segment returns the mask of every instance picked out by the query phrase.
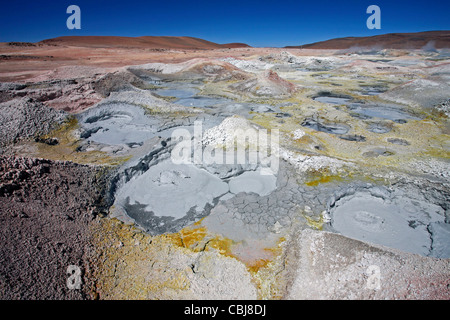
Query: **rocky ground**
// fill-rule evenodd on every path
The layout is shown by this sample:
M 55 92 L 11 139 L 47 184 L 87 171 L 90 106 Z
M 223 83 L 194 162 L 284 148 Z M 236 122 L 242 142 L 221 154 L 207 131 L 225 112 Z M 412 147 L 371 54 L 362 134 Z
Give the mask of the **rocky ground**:
M 370 52 L 252 48 L 150 51 L 142 49 L 67 47 L 48 45 L 25 47 L 2 45 L 2 54 L 14 57 L 0 62 L 0 166 L 1 228 L 0 281 L 2 299 L 450 299 L 450 215 L 448 94 L 450 83 L 449 62 L 443 51 L 385 50 Z M 67 267 L 78 266 L 81 280 L 80 289 L 69 289 Z M 23 59 L 24 53 L 37 59 Z M 242 149 L 244 157 L 235 156 Z
M 0 195 L 1 199 L 1 236 L 2 246 L 0 252 L 1 265 L 0 278 L 2 299 L 92 299 L 90 289 L 93 279 L 86 276 L 90 266 L 91 254 L 95 249 L 91 241 L 91 233 L 89 229 L 102 205 L 102 188 L 98 174 L 103 170 L 68 162 L 56 162 L 43 159 L 12 157 L 1 157 Z M 82 271 L 83 290 L 70 290 L 64 285 L 68 276 L 67 271 L 68 265 L 78 265 Z

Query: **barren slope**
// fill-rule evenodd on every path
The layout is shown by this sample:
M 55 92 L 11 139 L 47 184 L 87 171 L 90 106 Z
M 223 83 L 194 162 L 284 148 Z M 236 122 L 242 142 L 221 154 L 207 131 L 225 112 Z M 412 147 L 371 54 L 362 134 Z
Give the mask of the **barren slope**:
M 288 46 L 285 48 L 297 48 L 320 49 L 347 49 L 353 47 L 378 47 L 394 49 L 419 49 L 425 46 L 429 43 L 433 44 L 434 48 L 450 48 L 450 31 L 427 31 L 429 32 L 405 33 L 395 33 L 379 35 L 367 37 L 346 37 L 333 39 L 300 46 Z
M 231 47 L 248 47 L 248 45 L 235 43 L 223 45 L 197 38 L 191 37 L 152 36 L 132 37 L 108 36 L 65 36 L 44 40 L 40 42 L 42 44 L 64 46 L 91 47 L 100 48 L 120 47 L 133 48 L 146 48 L 197 49 L 215 49 Z

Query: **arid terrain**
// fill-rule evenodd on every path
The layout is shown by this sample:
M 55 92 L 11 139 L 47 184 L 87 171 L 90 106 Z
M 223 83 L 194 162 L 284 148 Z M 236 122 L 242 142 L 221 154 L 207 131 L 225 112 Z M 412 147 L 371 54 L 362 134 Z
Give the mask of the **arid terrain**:
M 450 299 L 450 57 L 449 32 L 408 34 L 408 41 L 397 35 L 363 39 L 338 39 L 299 48 L 253 48 L 242 43 L 219 44 L 191 37 L 62 37 L 34 43 L 0 43 L 0 299 Z M 67 282 L 76 275 L 82 281 L 76 289 Z M 67 267 L 76 266 L 82 273 L 70 274 Z
M 367 48 L 384 49 L 382 48 L 397 49 L 412 50 L 425 48 L 426 50 L 430 50 L 448 48 L 450 44 L 450 31 L 427 31 L 429 32 L 406 33 L 399 33 L 385 34 L 367 37 L 347 37 L 334 39 L 298 46 L 289 46 L 285 48 L 328 49 L 357 50 L 363 48 Z

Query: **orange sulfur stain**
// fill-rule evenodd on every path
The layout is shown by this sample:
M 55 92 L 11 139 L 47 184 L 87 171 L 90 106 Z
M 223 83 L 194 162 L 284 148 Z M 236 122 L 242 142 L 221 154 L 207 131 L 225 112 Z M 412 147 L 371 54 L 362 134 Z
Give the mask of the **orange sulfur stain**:
M 178 233 L 169 235 L 171 242 L 179 246 L 186 248 L 196 252 L 204 251 L 213 248 L 219 251 L 223 255 L 227 256 L 234 257 L 231 251 L 231 247 L 233 244 L 233 240 L 225 238 L 218 235 L 213 235 L 207 231 L 206 227 L 201 226 L 201 220 L 193 225 L 182 229 Z
M 322 183 L 328 183 L 332 181 L 342 181 L 343 179 L 343 177 L 335 175 L 323 175 L 318 178 L 307 182 L 305 184 L 308 186 L 316 186 Z
M 261 268 L 265 268 L 270 262 L 270 260 L 268 259 L 258 259 L 260 260 L 253 261 L 249 263 L 247 263 L 247 268 L 250 272 L 255 273 L 257 273 Z
M 272 248 L 263 248 L 264 254 L 261 255 L 262 259 L 254 259 L 248 260 L 234 253 L 233 249 L 237 244 L 233 240 L 208 232 L 207 228 L 201 225 L 201 220 L 193 225 L 184 228 L 177 233 L 165 235 L 173 244 L 196 252 L 207 251 L 211 249 L 215 249 L 222 255 L 234 258 L 244 263 L 249 271 L 256 274 L 261 268 L 266 268 L 271 261 L 273 257 L 279 254 L 280 249 L 279 246 Z M 279 242 L 283 242 L 285 238 L 280 238 Z

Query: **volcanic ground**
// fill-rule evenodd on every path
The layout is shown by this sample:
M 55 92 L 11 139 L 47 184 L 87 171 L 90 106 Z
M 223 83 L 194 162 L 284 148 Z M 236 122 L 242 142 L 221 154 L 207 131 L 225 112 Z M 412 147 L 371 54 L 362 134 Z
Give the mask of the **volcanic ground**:
M 240 44 L 218 45 L 192 38 L 178 40 L 178 47 L 148 48 L 149 38 L 131 40 L 128 48 L 73 38 L 49 40 L 36 44 L 12 43 L 0 45 L 0 198 L 0 298 L 7 299 L 450 299 L 450 95 L 450 55 L 448 49 L 385 49 L 351 50 L 251 48 Z M 70 288 L 68 266 L 77 266 L 81 272 L 79 288 Z

